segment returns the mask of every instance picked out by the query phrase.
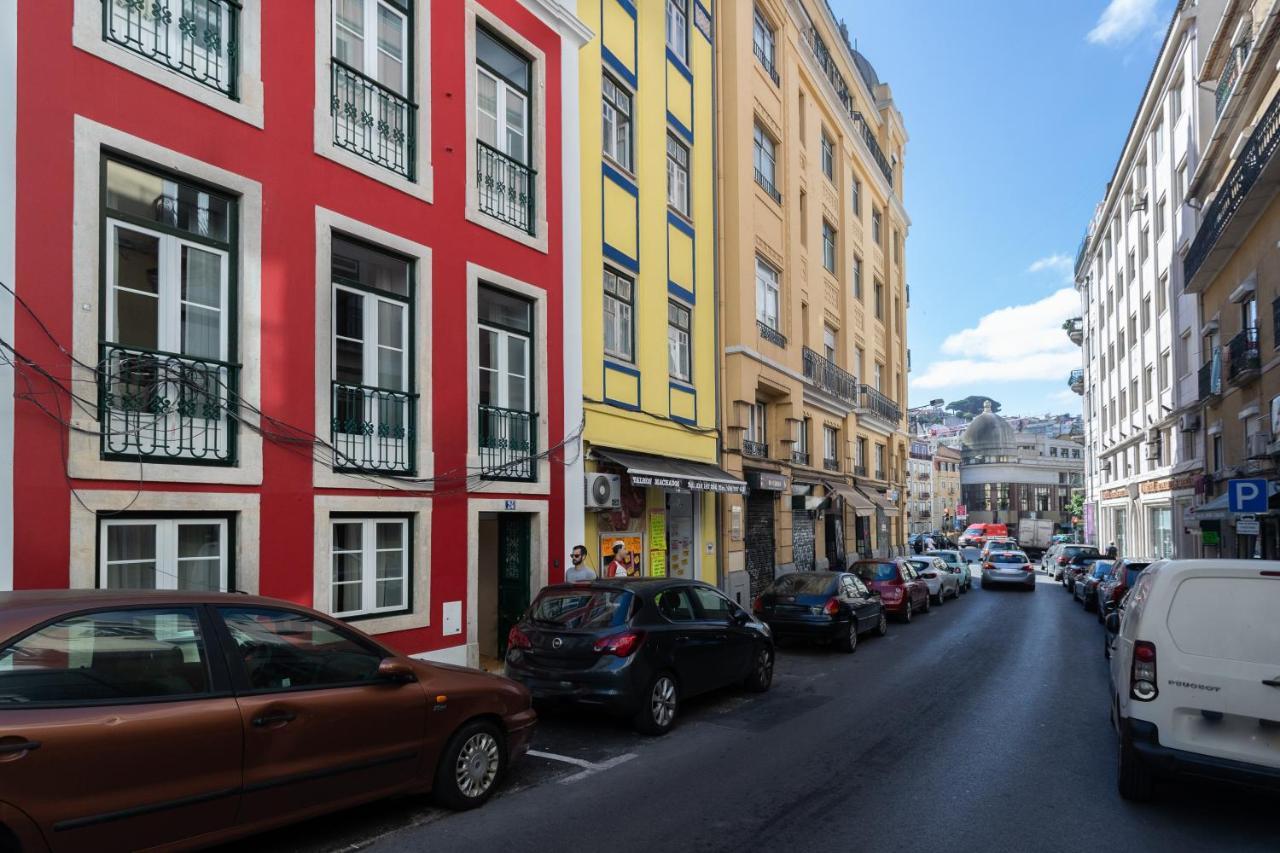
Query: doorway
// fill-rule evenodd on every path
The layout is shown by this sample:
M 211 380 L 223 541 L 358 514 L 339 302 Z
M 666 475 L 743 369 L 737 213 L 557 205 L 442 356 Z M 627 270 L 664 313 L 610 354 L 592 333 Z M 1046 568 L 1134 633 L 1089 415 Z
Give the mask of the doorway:
M 531 518 L 528 514 L 482 512 L 479 518 L 477 590 L 477 643 L 482 664 L 501 661 L 505 656 L 508 634 L 530 604 L 531 554 Z
M 669 577 L 692 579 L 698 577 L 696 537 L 698 515 L 697 510 L 697 501 L 694 494 L 685 492 L 666 492 L 666 501 L 667 545 L 668 551 L 666 563 Z
M 845 547 L 842 510 L 838 509 L 832 509 L 825 514 L 825 555 L 828 561 L 828 565 L 831 570 L 843 570 L 845 566 Z

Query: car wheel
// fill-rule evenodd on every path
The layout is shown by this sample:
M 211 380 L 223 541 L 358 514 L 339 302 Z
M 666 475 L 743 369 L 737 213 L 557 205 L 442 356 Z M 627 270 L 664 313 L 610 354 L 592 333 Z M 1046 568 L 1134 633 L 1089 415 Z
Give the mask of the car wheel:
M 904 623 L 911 623 L 913 616 L 913 604 L 908 600 L 902 615 L 902 619 Z
M 1118 790 L 1123 799 L 1138 802 L 1144 802 L 1151 799 L 1153 788 L 1153 777 L 1151 771 L 1142 761 L 1128 736 L 1121 734 L 1118 754 Z
M 882 637 L 888 633 L 888 621 L 885 613 L 882 609 L 877 626 L 877 634 Z
M 675 720 L 679 703 L 678 688 L 674 678 L 671 674 L 663 672 L 653 678 L 643 696 L 641 706 L 632 719 L 636 729 L 646 735 L 662 735 L 671 730 Z
M 931 610 L 932 602 L 931 596 L 926 595 L 924 601 L 923 612 L 927 613 Z
M 772 682 L 774 663 L 774 655 L 772 650 L 766 646 L 761 646 L 756 652 L 752 671 L 745 683 L 745 688 L 752 692 L 762 693 L 768 691 Z M 856 643 L 856 623 L 851 623 L 850 631 Z
M 939 607 L 945 603 L 945 590 L 941 588 L 936 598 L 936 603 Z
M 502 732 L 496 724 L 486 721 L 476 721 L 463 726 L 451 739 L 443 752 L 436 771 L 433 793 L 438 802 L 449 809 L 464 810 L 479 807 L 491 796 L 506 768 L 506 751 Z
M 846 633 L 840 637 L 837 644 L 840 650 L 846 653 L 852 653 L 856 650 L 858 638 L 856 619 L 851 619 Z

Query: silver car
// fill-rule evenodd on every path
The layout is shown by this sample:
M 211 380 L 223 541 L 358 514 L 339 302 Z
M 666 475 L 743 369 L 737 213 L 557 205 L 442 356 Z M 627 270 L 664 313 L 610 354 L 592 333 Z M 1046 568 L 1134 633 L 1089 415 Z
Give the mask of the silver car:
M 958 598 L 960 594 L 960 575 L 956 573 L 942 560 L 933 555 L 922 557 L 910 558 L 906 561 L 911 564 L 928 587 L 930 599 L 936 604 L 941 605 L 949 598 Z
M 972 588 L 972 577 L 968 560 L 962 552 L 955 550 L 940 550 L 930 555 L 939 559 L 946 563 L 951 571 L 960 577 L 960 592 L 965 593 Z
M 982 565 L 982 585 L 984 589 L 1002 584 L 1019 586 L 1029 591 L 1034 591 L 1036 586 L 1036 575 L 1032 564 L 1024 552 L 1011 550 L 1000 550 L 988 553 Z

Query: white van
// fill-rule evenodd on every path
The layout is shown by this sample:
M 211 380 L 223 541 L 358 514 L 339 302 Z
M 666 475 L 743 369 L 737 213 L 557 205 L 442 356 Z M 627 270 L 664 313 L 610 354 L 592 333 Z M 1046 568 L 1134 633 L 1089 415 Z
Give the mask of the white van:
M 1112 718 L 1119 735 L 1119 792 L 1124 799 L 1149 799 L 1154 775 L 1187 774 L 1280 789 L 1280 561 L 1236 560 L 1179 560 L 1153 562 L 1141 575 L 1126 600 L 1123 612 L 1108 614 L 1107 630 L 1116 634 L 1111 658 Z

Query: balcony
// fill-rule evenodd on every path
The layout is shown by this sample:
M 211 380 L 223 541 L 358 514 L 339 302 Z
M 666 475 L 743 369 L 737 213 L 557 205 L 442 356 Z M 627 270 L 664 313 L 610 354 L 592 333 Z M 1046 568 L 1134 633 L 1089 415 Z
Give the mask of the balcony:
M 835 472 L 839 472 L 840 469 L 839 460 L 834 458 L 824 458 L 823 462 L 823 466 L 826 471 Z
M 479 405 L 479 450 L 483 479 L 529 481 L 537 481 L 537 450 L 536 413 Z
M 1234 385 L 1245 385 L 1259 375 L 1261 366 L 1258 327 L 1252 327 L 1243 330 L 1228 342 L 1228 381 Z
M 340 61 L 332 58 L 330 110 L 333 121 L 333 143 L 412 181 L 415 177 L 415 166 L 417 106 L 406 98 Z
M 776 329 L 763 321 L 757 319 L 757 326 L 760 336 L 765 340 L 779 347 L 784 348 L 787 346 L 787 338 Z
M 858 398 L 858 384 L 855 378 L 828 359 L 805 346 L 802 350 L 803 373 L 805 380 L 814 386 L 850 405 L 856 405 Z
M 1232 48 L 1230 55 L 1220 75 L 1215 92 L 1215 118 L 1220 117 L 1234 90 L 1244 66 L 1250 50 L 1250 40 L 1247 33 L 1239 43 Z
M 235 0 L 189 0 L 161 2 L 142 0 L 104 0 L 102 33 L 105 40 L 138 54 L 198 83 L 236 100 L 238 71 L 238 29 L 241 4 Z
M 1210 360 L 1200 367 L 1198 374 L 1198 390 L 1201 401 L 1214 400 L 1221 396 L 1222 390 L 1221 363 L 1221 348 L 1214 347 Z
M 768 458 L 768 446 L 766 442 L 761 442 L 747 439 L 743 439 L 741 450 L 743 456 L 757 458 Z
M 1258 121 L 1252 134 L 1238 156 L 1234 165 L 1202 217 L 1200 226 L 1184 260 L 1184 286 L 1188 292 L 1196 293 L 1202 291 L 1210 279 L 1220 271 L 1235 248 L 1232 240 L 1221 240 L 1228 228 L 1238 221 L 1237 236 L 1242 236 L 1252 225 L 1269 199 L 1271 192 L 1252 192 L 1259 182 L 1273 192 L 1278 182 L 1275 168 L 1271 161 L 1280 141 L 1280 94 L 1276 94 Z M 1225 243 L 1219 250 L 1219 242 Z
M 772 58 L 766 55 L 761 45 L 758 44 L 753 41 L 753 53 L 776 87 L 780 84 L 780 79 Z
M 792 451 L 791 458 L 793 464 L 802 465 L 806 467 L 810 465 L 810 454 L 806 451 Z
M 1082 346 L 1084 335 L 1084 323 L 1082 318 L 1078 317 L 1067 320 L 1064 324 L 1064 328 L 1070 340 L 1077 346 Z
M 853 471 L 854 475 L 858 477 L 867 477 L 867 466 L 864 464 L 854 464 Z
M 238 419 L 228 405 L 238 398 L 239 365 L 211 359 L 201 359 L 107 343 L 100 346 L 99 385 L 99 413 L 102 457 L 178 463 L 232 465 L 236 463 Z
M 776 204 L 781 204 L 782 198 L 780 193 L 772 182 L 760 169 L 756 168 L 754 171 L 754 178 L 756 182 L 773 200 Z
M 477 141 L 476 164 L 476 184 L 479 194 L 479 208 L 483 213 L 530 234 L 534 234 L 536 229 L 535 208 L 536 186 L 536 172 L 528 166 L 481 141 Z
M 858 408 L 862 409 L 891 423 L 896 426 L 901 420 L 901 409 L 889 398 L 869 385 L 860 385 Z
M 1083 395 L 1084 391 L 1084 369 L 1078 368 L 1071 371 L 1068 382 L 1069 388 L 1078 395 Z
M 1082 266 L 1085 262 L 1089 245 L 1089 236 L 1087 231 L 1079 246 L 1075 262 L 1074 270 L 1078 276 Z
M 342 383 L 334 381 L 331 387 L 331 443 L 335 449 L 335 469 L 394 474 L 412 474 L 415 468 L 415 419 L 417 394 Z

